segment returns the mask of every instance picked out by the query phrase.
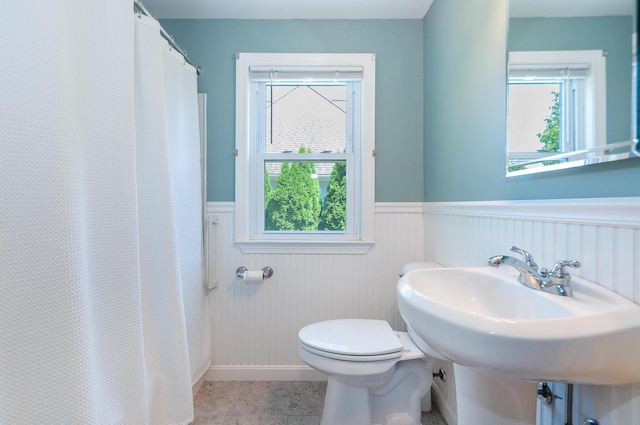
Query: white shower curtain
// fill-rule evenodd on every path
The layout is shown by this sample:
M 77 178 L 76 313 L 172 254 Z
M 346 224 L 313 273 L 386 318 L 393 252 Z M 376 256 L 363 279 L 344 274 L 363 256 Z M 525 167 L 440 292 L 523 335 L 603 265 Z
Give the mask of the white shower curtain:
M 133 14 L 131 0 L 60 0 L 54 1 L 8 0 L 0 19 L 0 423 L 130 424 L 187 424 L 193 419 L 190 367 L 183 290 L 203 291 L 201 281 L 195 287 L 182 284 L 184 256 L 198 255 L 198 247 L 190 251 L 179 244 L 188 240 L 175 225 L 181 213 L 174 209 L 174 181 L 178 171 L 169 163 L 175 154 L 169 134 L 173 117 L 164 102 L 175 102 L 173 94 L 165 94 L 164 49 L 156 22 L 134 29 L 142 20 Z
M 191 380 L 192 384 L 198 381 L 209 368 L 211 361 L 211 330 L 208 312 L 206 288 L 204 281 L 202 179 L 197 90 L 197 77 L 194 67 L 189 65 L 179 53 L 169 48 L 168 42 L 163 41 L 165 86 L 167 116 L 171 117 L 167 124 L 173 202 L 178 252 L 178 260 L 181 280 L 191 369 Z M 144 18 L 157 38 L 158 24 L 149 18 Z
M 135 21 L 135 96 L 138 200 L 138 225 L 141 262 L 142 311 L 147 387 L 147 399 L 151 424 L 162 423 L 169 417 L 168 423 L 177 423 L 185 418 L 178 413 L 191 404 L 191 379 L 178 259 L 177 234 L 173 204 L 168 127 L 170 119 L 167 109 L 168 101 L 165 74 L 165 54 L 158 23 L 152 19 L 142 16 Z M 194 91 L 194 100 L 198 94 Z

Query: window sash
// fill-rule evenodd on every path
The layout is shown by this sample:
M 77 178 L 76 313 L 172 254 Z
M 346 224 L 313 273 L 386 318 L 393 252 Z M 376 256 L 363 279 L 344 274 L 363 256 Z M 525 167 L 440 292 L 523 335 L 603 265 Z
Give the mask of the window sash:
M 333 84 L 345 84 L 346 96 L 346 106 L 345 153 L 266 153 L 266 91 L 269 81 L 253 79 L 253 69 L 251 74 L 254 97 L 251 101 L 255 101 L 255 105 L 251 108 L 252 114 L 251 138 L 253 143 L 251 167 L 253 180 L 252 186 L 256 189 L 251 201 L 252 216 L 256 218 L 252 223 L 251 228 L 252 238 L 257 240 L 266 239 L 277 239 L 281 235 L 295 234 L 304 237 L 312 237 L 316 235 L 322 237 L 341 235 L 348 239 L 352 239 L 360 233 L 356 227 L 356 219 L 360 214 L 360 204 L 356 199 L 355 194 L 361 192 L 361 179 L 354 178 L 362 173 L 359 166 L 362 147 L 358 149 L 362 135 L 362 122 L 356 118 L 362 116 L 362 81 L 332 81 Z M 266 231 L 265 226 L 265 219 L 264 172 L 258 172 L 254 170 L 264 170 L 266 163 L 272 161 L 293 162 L 331 162 L 345 160 L 347 175 L 346 226 L 345 232 L 331 231 Z
M 576 108 L 570 112 L 565 107 L 561 119 L 565 124 L 561 138 L 561 150 L 582 149 L 589 149 L 606 143 L 606 56 L 604 51 L 600 50 L 574 51 L 537 51 L 509 52 L 508 65 L 509 84 L 533 82 L 560 82 L 564 85 L 562 96 L 562 102 L 572 102 Z M 579 116 L 574 114 L 575 110 L 582 110 Z
M 584 79 L 580 78 L 557 79 L 541 78 L 537 79 L 524 81 L 509 81 L 509 85 L 530 84 L 537 84 L 542 83 L 559 85 L 560 117 L 559 152 L 569 152 L 584 148 L 580 144 L 586 137 L 586 108 L 585 104 L 586 100 L 586 83 Z
M 254 169 L 264 169 L 267 162 L 286 162 L 290 163 L 301 162 L 317 163 L 322 162 L 346 162 L 346 225 L 344 231 L 327 231 L 323 230 L 315 231 L 274 231 L 265 229 L 265 194 L 264 190 L 265 184 L 264 177 L 265 173 L 256 173 L 256 189 L 255 203 L 251 206 L 256 218 L 253 222 L 252 232 L 256 240 L 280 239 L 281 236 L 290 235 L 285 238 L 290 238 L 297 235 L 303 238 L 325 238 L 329 237 L 334 238 L 338 236 L 346 240 L 352 240 L 359 233 L 356 224 L 356 219 L 360 212 L 360 205 L 355 199 L 357 183 L 351 183 L 357 172 L 355 153 L 332 154 L 329 158 L 326 154 L 277 154 L 257 153 L 255 157 Z
M 363 113 L 362 104 L 362 81 L 356 80 L 354 81 L 334 81 L 333 84 L 340 83 L 345 84 L 346 95 L 345 102 L 346 117 L 345 140 L 345 148 L 347 152 L 356 152 L 355 143 L 363 138 L 362 127 L 362 119 L 357 120 L 357 117 L 361 117 Z M 266 91 L 267 85 L 265 81 L 252 81 L 252 92 L 256 92 L 255 103 L 252 108 L 251 124 L 251 132 L 250 136 L 254 146 L 253 152 L 257 153 L 266 152 Z M 297 85 L 306 85 L 306 83 L 296 84 Z M 328 153 L 324 155 L 331 155 L 335 153 Z

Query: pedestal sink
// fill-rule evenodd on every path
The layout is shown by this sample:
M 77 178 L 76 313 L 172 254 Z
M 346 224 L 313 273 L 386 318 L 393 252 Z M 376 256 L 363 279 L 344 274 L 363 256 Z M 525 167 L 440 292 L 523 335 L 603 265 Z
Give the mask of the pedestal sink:
M 464 377 L 471 371 L 479 371 L 468 382 L 479 381 L 483 375 L 505 378 L 504 382 L 541 381 L 615 385 L 640 382 L 640 306 L 605 288 L 578 277 L 572 278 L 573 297 L 565 297 L 528 288 L 517 281 L 518 272 L 510 268 L 444 268 L 416 270 L 404 275 L 397 284 L 398 304 L 402 316 L 413 333 L 443 357 L 452 361 L 456 367 L 464 367 Z M 530 396 L 535 406 L 535 390 Z M 461 388 L 468 394 L 475 393 L 467 388 Z M 460 384 L 456 373 L 456 388 Z

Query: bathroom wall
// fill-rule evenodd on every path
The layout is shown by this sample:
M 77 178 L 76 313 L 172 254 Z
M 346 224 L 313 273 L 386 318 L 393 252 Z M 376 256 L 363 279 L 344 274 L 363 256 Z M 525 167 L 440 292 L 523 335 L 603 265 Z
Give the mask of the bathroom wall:
M 206 379 L 326 379 L 302 364 L 297 354 L 297 331 L 307 323 L 334 318 L 355 317 L 386 319 L 397 329 L 404 329 L 396 307 L 395 285 L 404 263 L 423 260 L 422 219 L 423 174 L 422 29 L 422 20 L 324 20 L 162 20 L 163 26 L 206 71 L 198 80 L 199 91 L 208 93 L 208 215 L 216 224 L 210 224 L 214 252 L 211 259 L 218 287 L 209 292 L 213 332 L 213 360 Z M 235 84 L 235 55 L 239 52 L 370 52 L 376 55 L 376 209 L 375 245 L 367 255 L 243 254 L 234 244 Z M 274 269 L 274 276 L 262 284 L 246 283 L 235 278 L 235 268 L 243 265 L 254 271 L 268 265 Z
M 217 286 L 209 295 L 213 329 L 214 359 L 206 379 L 314 379 L 320 377 L 302 365 L 296 354 L 296 331 L 309 322 L 342 317 L 386 318 L 396 330 L 403 328 L 395 302 L 395 281 L 404 262 L 434 260 L 449 266 L 481 264 L 486 256 L 507 250 L 511 244 L 519 244 L 537 254 L 540 263 L 547 264 L 558 258 L 575 253 L 585 264 L 582 272 L 640 302 L 640 281 L 638 269 L 614 275 L 609 264 L 633 263 L 640 253 L 638 222 L 610 219 L 615 210 L 600 210 L 604 219 L 579 218 L 581 212 L 594 210 L 594 205 L 574 205 L 560 216 L 556 204 L 541 200 L 536 214 L 523 210 L 514 215 L 515 201 L 484 205 L 457 201 L 586 198 L 596 198 L 595 203 L 625 209 L 624 202 L 602 198 L 640 196 L 640 159 L 564 171 L 508 179 L 504 178 L 506 119 L 506 0 L 435 0 L 424 21 L 301 21 L 163 20 L 162 24 L 206 71 L 199 79 L 199 90 L 209 94 L 208 214 L 217 223 L 210 226 L 217 251 L 214 261 Z M 374 52 L 377 58 L 376 246 L 366 255 L 310 255 L 296 254 L 244 255 L 233 245 L 234 155 L 234 56 L 238 52 Z M 632 423 L 640 418 L 639 389 L 635 387 L 579 387 L 576 405 L 585 414 L 594 411 L 603 424 Z M 275 270 L 274 277 L 261 284 L 249 284 L 235 279 L 235 269 L 243 264 L 253 270 L 269 265 Z M 450 369 L 448 385 L 435 384 L 445 413 L 455 424 L 455 380 Z M 542 425 L 563 424 L 554 412 L 541 411 Z M 636 198 L 629 198 L 635 206 L 631 214 L 640 217 Z
M 636 196 L 640 195 L 640 158 L 533 175 L 505 178 L 506 102 L 506 44 L 507 0 L 435 0 L 424 18 L 424 111 L 424 201 L 452 201 L 526 199 L 549 199 Z
M 377 203 L 375 210 L 375 246 L 365 255 L 255 254 L 243 254 L 234 244 L 234 203 L 209 202 L 208 215 L 216 224 L 210 224 L 211 242 L 214 249 L 212 264 L 219 287 L 210 291 L 209 300 L 213 331 L 213 360 L 206 380 L 276 379 L 280 380 L 327 379 L 304 365 L 297 355 L 297 331 L 312 322 L 337 318 L 367 318 L 387 320 L 394 329 L 401 330 L 405 328 L 398 312 L 396 301 L 396 284 L 403 265 L 408 262 L 423 261 L 424 253 L 422 203 Z M 238 266 L 245 266 L 252 270 L 259 270 L 265 266 L 273 267 L 274 275 L 262 283 L 248 283 L 234 277 Z
M 422 20 L 409 20 L 200 20 L 196 19 L 182 20 L 161 20 L 164 27 L 205 71 L 198 79 L 198 90 L 208 94 L 208 201 L 227 202 L 234 200 L 235 98 L 235 56 L 238 52 L 359 53 L 372 53 L 376 55 L 376 200 L 382 202 L 407 202 L 422 201 L 423 193 L 423 135 L 422 130 L 423 104 L 422 95 L 423 75 Z
M 424 20 L 425 72 L 424 166 L 425 172 L 425 259 L 439 262 L 447 266 L 466 265 L 481 265 L 488 256 L 508 251 L 510 245 L 518 245 L 533 252 L 539 264 L 549 264 L 562 257 L 578 257 L 584 264 L 577 274 L 600 283 L 640 303 L 640 269 L 635 260 L 640 255 L 639 204 L 640 159 L 633 159 L 570 170 L 507 179 L 504 175 L 505 149 L 506 71 L 506 32 L 507 0 L 495 0 L 489 6 L 482 0 L 435 0 Z M 582 418 L 595 417 L 603 424 L 637 423 L 640 418 L 640 387 L 577 386 L 575 404 L 575 423 L 582 423 Z M 434 392 L 451 424 L 455 423 L 455 377 L 450 364 L 444 363 L 435 366 L 444 367 L 451 379 L 444 385 L 436 379 Z M 564 406 L 560 400 L 554 409 L 539 407 L 539 425 L 564 424 Z M 565 391 L 557 383 L 553 388 L 561 394 Z M 493 202 L 467 202 L 501 200 Z

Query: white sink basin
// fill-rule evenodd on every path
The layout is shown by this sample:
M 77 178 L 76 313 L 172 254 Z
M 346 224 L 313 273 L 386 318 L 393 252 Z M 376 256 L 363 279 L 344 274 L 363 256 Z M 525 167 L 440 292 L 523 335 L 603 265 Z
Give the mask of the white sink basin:
M 397 288 L 399 309 L 404 319 L 423 340 L 444 357 L 460 365 L 484 368 L 501 375 L 536 381 L 564 382 L 614 385 L 640 382 L 640 306 L 615 293 L 586 280 L 572 277 L 573 297 L 564 297 L 528 288 L 517 281 L 518 271 L 509 267 L 487 268 L 450 268 L 415 270 L 406 274 L 399 280 Z

